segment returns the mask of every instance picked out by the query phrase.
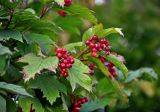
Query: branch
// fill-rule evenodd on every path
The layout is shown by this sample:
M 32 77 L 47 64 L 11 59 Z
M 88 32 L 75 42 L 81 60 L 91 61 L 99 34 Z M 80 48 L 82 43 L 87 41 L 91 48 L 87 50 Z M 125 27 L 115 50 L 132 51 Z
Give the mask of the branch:
M 81 52 L 80 53 L 76 58 L 79 58 L 80 57 L 87 52 L 90 48 L 89 47 L 87 48 Z

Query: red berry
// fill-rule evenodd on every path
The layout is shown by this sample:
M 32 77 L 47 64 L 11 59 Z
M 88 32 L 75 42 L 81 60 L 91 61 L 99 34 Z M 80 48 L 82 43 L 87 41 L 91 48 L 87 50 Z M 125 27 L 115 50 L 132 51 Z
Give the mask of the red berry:
M 97 56 L 97 53 L 96 52 L 92 52 L 92 56 L 95 57 Z
M 56 48 L 56 52 L 59 53 L 63 52 L 62 51 L 62 49 L 60 48 Z
M 71 68 L 72 66 L 72 64 L 68 63 L 66 66 L 66 68 Z
M 87 102 L 90 100 L 86 97 L 84 98 L 86 103 Z
M 99 40 L 101 44 L 105 44 L 106 42 L 107 41 L 103 38 L 99 38 L 101 39 Z
M 69 56 L 66 54 L 64 54 L 63 57 L 65 59 Z
M 63 17 L 67 16 L 67 13 L 61 10 L 60 11 L 59 9 L 58 14 Z
M 72 0 L 64 0 L 65 4 L 65 6 L 70 6 L 72 2 Z
M 94 35 L 92 38 L 92 40 L 96 40 L 94 41 L 98 40 L 98 36 Z
M 90 48 L 95 48 L 97 46 L 93 43 L 90 43 L 89 47 L 90 45 Z
M 109 45 L 109 41 L 107 39 L 105 42 L 106 47 L 107 46 Z
M 94 70 L 90 70 L 89 73 L 90 75 L 94 75 Z
M 68 52 L 64 49 L 63 48 L 61 52 L 64 54 L 66 54 Z
M 105 49 L 106 51 L 110 51 L 110 46 L 107 46 Z
M 74 62 L 74 58 L 71 58 L 70 61 L 71 64 L 74 64 L 75 60 Z
M 96 52 L 97 51 L 96 48 L 92 48 L 92 52 Z
M 105 44 L 100 44 L 100 46 L 103 50 L 106 46 Z
M 105 52 L 106 55 L 110 55 L 110 52 L 108 51 Z
M 91 40 L 86 40 L 85 44 L 88 46 L 89 46 L 91 42 L 89 41 Z
M 65 72 L 63 75 L 64 78 L 68 77 L 68 72 Z
M 103 64 L 105 62 L 105 58 L 101 56 L 99 56 L 100 59 Z
M 79 107 L 75 107 L 74 110 L 74 112 L 80 112 L 80 108 Z
M 94 64 L 90 64 L 89 67 L 92 71 L 93 70 L 95 65 Z
M 61 63 L 60 66 L 60 68 L 65 68 L 67 66 L 63 63 Z
M 57 53 L 56 55 L 58 58 L 62 58 L 62 54 L 61 53 Z

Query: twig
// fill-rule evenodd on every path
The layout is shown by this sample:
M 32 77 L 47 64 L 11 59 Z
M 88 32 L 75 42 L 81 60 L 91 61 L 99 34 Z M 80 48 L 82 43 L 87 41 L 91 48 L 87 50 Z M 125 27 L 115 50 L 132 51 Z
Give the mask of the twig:
M 11 16 L 10 14 L 10 18 L 5 28 L 5 29 L 9 29 L 8 28 L 12 20 L 14 11 L 12 8 L 10 11 Z
M 87 48 L 81 52 L 80 53 L 76 58 L 79 58 L 80 57 L 87 52 L 90 48 L 89 47 Z

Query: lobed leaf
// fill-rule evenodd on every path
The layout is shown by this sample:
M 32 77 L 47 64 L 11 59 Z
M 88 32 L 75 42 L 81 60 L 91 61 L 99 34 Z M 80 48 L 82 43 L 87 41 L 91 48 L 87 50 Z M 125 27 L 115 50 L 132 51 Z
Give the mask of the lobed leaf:
M 89 69 L 88 66 L 84 65 L 80 60 L 76 59 L 75 58 L 75 62 L 72 67 L 72 68 L 68 70 L 69 74 L 68 79 L 70 81 L 72 88 L 73 92 L 74 91 L 76 87 L 76 83 L 77 84 L 81 86 L 87 90 L 90 91 L 92 90 L 92 82 L 89 76 L 84 73 L 89 73 Z
M 39 76 L 33 80 L 30 80 L 29 83 L 29 88 L 37 88 L 41 89 L 41 90 L 43 93 L 44 97 L 46 97 L 48 101 L 52 104 L 53 104 L 53 102 L 57 99 L 55 98 L 60 97 L 59 94 L 61 92 L 65 93 L 66 95 L 67 93 L 67 91 L 65 86 L 52 76 L 50 75 L 44 75 L 46 74 Z
M 30 79 L 35 77 L 36 73 L 40 73 L 41 70 L 46 69 L 50 69 L 54 70 L 56 69 L 58 65 L 58 61 L 57 57 L 49 57 L 45 58 L 39 57 L 33 54 L 28 54 L 24 56 L 25 57 L 20 58 L 18 62 L 28 63 L 29 64 L 23 67 L 24 79 L 26 81 L 30 80 Z

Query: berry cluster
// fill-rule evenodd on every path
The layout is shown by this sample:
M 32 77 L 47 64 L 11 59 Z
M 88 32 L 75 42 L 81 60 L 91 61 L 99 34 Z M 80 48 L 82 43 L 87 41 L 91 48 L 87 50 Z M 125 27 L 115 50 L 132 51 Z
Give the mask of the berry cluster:
M 94 69 L 95 65 L 93 64 L 89 64 L 90 71 L 89 72 L 90 75 L 94 75 Z
M 80 107 L 85 103 L 89 101 L 90 100 L 86 97 L 84 98 L 79 99 L 74 102 L 74 110 L 73 108 L 74 111 L 72 112 L 80 112 Z
M 59 64 L 60 72 L 63 76 L 65 79 L 68 75 L 68 73 L 67 69 L 71 68 L 74 63 L 74 58 L 71 56 L 69 56 L 66 50 L 62 48 L 57 48 L 56 51 L 56 55 L 59 59 Z
M 60 16 L 65 17 L 67 16 L 67 12 L 63 11 L 64 10 L 60 10 L 57 12 Z M 72 0 L 64 0 L 65 5 L 64 3 L 65 6 L 70 6 L 72 4 Z
M 116 70 L 113 63 L 109 62 L 107 62 L 107 61 L 104 57 L 100 56 L 99 57 L 99 58 L 103 64 L 107 67 L 112 77 L 116 77 L 117 75 Z
M 105 52 L 106 55 L 109 55 L 110 54 L 110 50 L 109 41 L 104 38 L 98 38 L 98 36 L 94 35 L 94 36 L 90 38 L 87 40 L 86 40 L 85 44 L 90 47 L 90 48 L 92 51 L 92 56 L 95 57 L 97 56 L 97 52 Z

